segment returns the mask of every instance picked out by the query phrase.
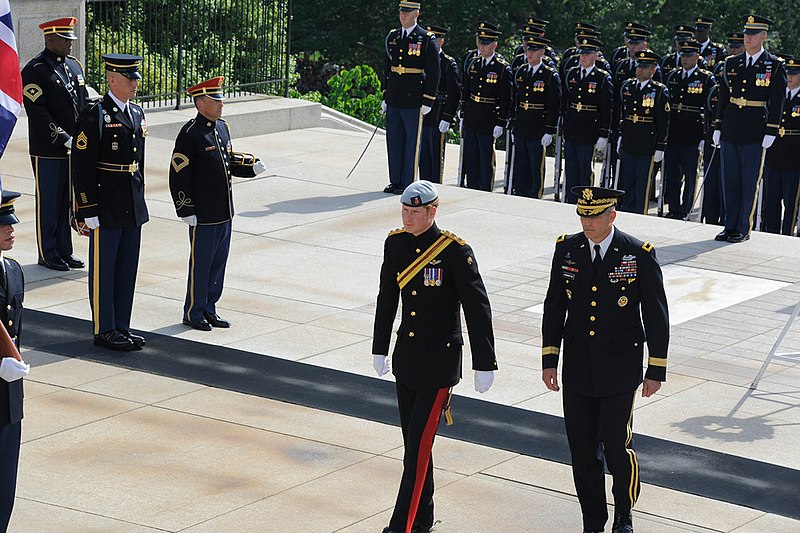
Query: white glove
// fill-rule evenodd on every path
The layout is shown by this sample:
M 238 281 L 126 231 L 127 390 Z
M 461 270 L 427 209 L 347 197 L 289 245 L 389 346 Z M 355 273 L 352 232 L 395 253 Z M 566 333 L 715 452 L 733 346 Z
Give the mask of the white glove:
M 698 145 L 698 150 L 699 152 L 703 152 L 704 151 L 705 141 L 703 140 L 701 140 Z
M 607 138 L 603 138 L 601 137 L 597 139 L 596 148 L 597 151 L 603 151 L 605 148 L 607 144 Z
M 383 376 L 390 372 L 391 368 L 391 365 L 389 357 L 384 355 L 373 355 L 373 366 L 378 376 Z
M 196 215 L 192 215 L 183 217 L 182 218 L 183 221 L 190 226 L 196 226 L 197 224 L 197 219 Z
M 503 128 L 500 126 L 495 126 L 493 130 L 493 137 L 496 139 L 502 136 L 503 132 Z
M 74 138 L 70 136 L 64 143 L 64 146 L 68 149 L 72 149 L 73 139 Z
M 712 140 L 715 147 L 719 147 L 720 146 L 721 132 L 720 130 L 714 130 L 714 131 L 712 135 Z
M 620 136 L 618 139 L 616 148 L 618 155 L 621 151 L 622 141 L 622 137 Z
M 774 142 L 776 138 L 774 135 L 766 135 L 763 137 L 762 144 L 762 148 L 767 149 L 771 147 Z
M 484 393 L 489 390 L 492 385 L 494 377 L 494 371 L 484 371 L 476 370 L 474 378 L 475 390 L 480 393 Z
M 656 150 L 654 154 L 654 163 L 658 163 L 662 161 L 664 157 L 664 151 L 662 150 Z
M 463 132 L 464 122 L 463 118 L 460 118 L 459 121 L 459 131 L 462 132 Z
M 12 357 L 3 357 L 0 363 L 0 378 L 1 378 L 9 383 L 20 379 L 27 376 L 30 370 L 30 365 L 19 361 Z
M 541 139 L 541 144 L 544 148 L 545 147 L 549 146 L 552 142 L 553 138 L 554 137 L 550 134 L 545 133 Z
M 253 166 L 253 170 L 256 175 L 258 175 L 266 171 L 266 166 L 261 160 L 257 160 L 255 164 Z
M 423 105 L 421 108 L 422 115 L 427 115 L 431 110 L 431 108 L 432 107 Z
M 445 133 L 449 130 L 450 126 L 450 123 L 446 121 L 442 120 L 439 124 L 439 130 L 441 133 Z
M 85 218 L 84 223 L 85 221 L 86 226 L 93 230 L 93 229 L 97 229 L 100 225 L 99 217 L 87 217 L 89 218 Z
M 385 100 L 381 102 L 381 109 L 383 113 L 386 113 L 387 109 L 387 105 L 385 101 Z

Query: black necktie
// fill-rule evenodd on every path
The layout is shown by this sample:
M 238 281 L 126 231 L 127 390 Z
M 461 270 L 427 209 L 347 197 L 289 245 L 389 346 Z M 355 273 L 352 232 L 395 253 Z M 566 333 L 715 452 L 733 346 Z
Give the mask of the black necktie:
M 748 68 L 751 68 L 753 65 L 753 57 L 751 56 L 749 57 L 748 58 Z
M 406 30 L 403 30 L 402 35 L 403 40 L 407 39 L 407 34 Z
M 133 124 L 132 116 L 131 114 L 129 105 L 126 105 L 123 110 L 125 115 L 128 119 L 131 124 L 132 126 Z
M 583 69 L 581 71 L 581 80 L 583 80 L 586 76 L 586 71 L 587 70 Z
M 601 253 L 601 248 L 599 244 L 594 244 L 594 258 L 592 262 L 593 269 L 595 276 L 599 272 L 600 266 L 602 260 Z

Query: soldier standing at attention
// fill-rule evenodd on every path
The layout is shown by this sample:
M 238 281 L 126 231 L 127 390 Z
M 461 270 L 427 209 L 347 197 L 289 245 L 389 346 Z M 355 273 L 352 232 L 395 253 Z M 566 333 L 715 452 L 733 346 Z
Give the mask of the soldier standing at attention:
M 510 117 L 510 110 L 512 102 L 513 78 L 509 64 L 496 53 L 497 40 L 501 34 L 497 31 L 482 29 L 477 34 L 479 55 L 470 60 L 463 82 L 462 95 L 463 124 L 462 135 L 463 166 L 468 188 L 492 192 L 495 159 L 494 154 L 494 140 L 502 135 Z
M 744 19 L 744 53 L 725 60 L 720 83 L 719 103 L 713 140 L 715 145 L 721 145 L 722 178 L 726 211 L 724 230 L 715 236 L 715 240 L 737 243 L 747 240 L 753 227 L 753 220 L 766 150 L 770 148 L 778 135 L 786 92 L 786 74 L 782 60 L 763 48 L 772 21 L 762 16 L 750 15 Z
M 665 85 L 652 79 L 657 66 L 658 57 L 654 52 L 644 50 L 636 54 L 636 77 L 625 82 L 620 91 L 621 107 L 620 134 L 617 150 L 621 159 L 619 179 L 626 191 L 621 207 L 623 211 L 647 214 L 654 164 L 660 162 L 663 158 L 669 130 L 670 106 L 668 90 Z
M 694 31 L 690 26 L 679 25 L 675 27 L 675 34 L 673 40 L 675 48 L 674 51 L 666 55 L 660 59 L 660 69 L 662 77 L 665 81 L 667 76 L 672 70 L 681 68 L 680 55 L 680 51 L 683 44 L 693 39 Z
M 142 57 L 128 54 L 105 54 L 104 59 L 109 91 L 102 100 L 88 106 L 78 119 L 72 159 L 75 195 L 80 210 L 90 231 L 89 297 L 93 321 L 94 344 L 117 351 L 139 350 L 146 343 L 144 338 L 129 331 L 139 257 L 142 225 L 149 220 L 144 194 L 144 153 L 147 131 L 143 109 L 130 101 L 136 96 L 141 75 L 139 69 Z
M 439 80 L 440 58 L 434 35 L 422 29 L 417 23 L 420 11 L 421 2 L 401 1 L 399 7 L 400 28 L 389 31 L 384 43 L 386 53 L 382 108 L 386 113 L 386 136 L 390 184 L 383 191 L 387 193 L 401 194 L 405 187 L 415 180 L 419 161 L 419 150 L 423 116 L 430 112 L 435 102 Z
M 449 423 L 449 398 L 453 388 L 462 378 L 462 345 L 461 308 L 466 319 L 472 353 L 475 389 L 482 394 L 490 388 L 497 367 L 489 300 L 471 247 L 454 234 L 440 230 L 435 222 L 439 200 L 435 186 L 428 181 L 418 181 L 407 188 L 401 197 L 403 228 L 390 233 L 385 242 L 374 328 L 373 365 L 378 375 L 383 376 L 391 370 L 388 354 L 398 302 L 402 297 L 402 318 L 393 354 L 393 366 L 404 445 L 403 471 L 395 507 L 388 527 L 382 533 L 427 533 L 434 523 L 432 446 L 442 411 Z
M 711 41 L 710 36 L 711 29 L 716 19 L 708 17 L 695 17 L 695 27 L 694 38 L 700 45 L 699 55 L 704 60 L 705 68 L 713 72 L 716 65 L 724 60 L 726 53 L 725 47 L 721 44 Z
M 431 111 L 423 118 L 421 147 L 419 163 L 420 179 L 438 183 L 442 183 L 444 168 L 445 149 L 448 131 L 453 123 L 459 104 L 461 89 L 460 70 L 455 59 L 444 52 L 443 49 L 448 29 L 439 26 L 427 25 L 427 31 L 434 34 L 439 49 L 440 67 L 440 78 L 435 101 Z
M 614 519 L 612 533 L 633 533 L 631 512 L 640 492 L 639 467 L 632 440 L 632 418 L 636 391 L 643 382 L 642 397 L 649 397 L 658 391 L 666 377 L 669 319 L 662 274 L 653 245 L 639 240 L 615 228 L 616 204 L 623 191 L 587 186 L 573 191 L 579 196 L 577 206 L 583 232 L 557 238 L 542 320 L 542 379 L 549 390 L 560 391 L 557 371 L 562 340 L 564 344 L 562 369 L 564 418 L 571 456 L 574 481 L 582 512 L 584 533 L 602 532 L 608 518 L 604 473 L 606 464 L 613 478 Z M 650 352 L 643 381 L 642 374 L 645 341 Z
M 29 127 L 29 147 L 36 186 L 36 196 L 38 264 L 53 270 L 67 271 L 71 268 L 83 268 L 85 263 L 73 256 L 69 216 L 70 204 L 69 177 L 69 151 L 72 147 L 76 120 L 89 100 L 83 70 L 77 59 L 70 55 L 76 35 L 73 31 L 78 19 L 71 17 L 51 21 L 38 25 L 44 31 L 45 49 L 25 66 L 22 71 L 24 101 Z

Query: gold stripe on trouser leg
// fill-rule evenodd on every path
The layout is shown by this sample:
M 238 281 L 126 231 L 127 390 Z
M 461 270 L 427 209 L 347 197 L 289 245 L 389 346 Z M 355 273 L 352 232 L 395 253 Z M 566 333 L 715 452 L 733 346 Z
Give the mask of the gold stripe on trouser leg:
M 628 423 L 626 429 L 627 433 L 626 442 L 626 450 L 629 456 L 629 460 L 631 469 L 631 478 L 629 488 L 630 507 L 633 508 L 638 498 L 639 492 L 639 469 L 638 460 L 635 451 L 628 447 L 632 440 L 632 420 L 635 401 L 635 394 L 634 392 Z
M 697 187 L 697 182 L 700 175 L 700 171 L 702 170 L 702 153 L 698 148 L 697 166 L 697 170 L 695 174 L 694 183 L 694 194 L 691 199 L 691 203 L 689 206 L 689 211 L 688 215 L 690 215 L 695 202 L 699 195 L 699 187 Z M 688 183 L 685 185 L 688 186 Z
M 43 252 L 43 243 L 41 225 L 41 195 L 40 188 L 39 165 L 39 157 L 34 155 L 34 172 L 36 192 L 36 234 L 39 257 L 43 259 L 46 259 Z
M 542 146 L 542 152 L 540 166 L 540 183 L 538 192 L 536 198 L 541 199 L 543 195 L 545 175 L 546 161 L 546 147 Z
M 446 140 L 446 133 L 440 133 L 440 145 L 439 164 L 440 162 L 439 169 L 439 178 L 438 183 L 443 183 L 444 167 L 444 163 Z
M 415 155 L 414 159 L 413 176 L 412 181 L 418 181 L 418 169 L 420 153 L 420 149 L 422 128 L 423 118 L 422 109 L 420 108 L 417 131 L 416 140 Z
M 97 335 L 101 333 L 100 330 L 100 227 L 91 230 L 91 236 L 94 246 L 94 253 L 92 258 L 93 264 L 92 289 L 92 308 L 94 327 L 94 334 Z
M 793 206 L 792 213 L 791 222 L 792 220 L 792 226 L 790 226 L 790 235 L 794 233 L 795 227 L 796 222 L 797 224 L 798 218 L 798 206 L 800 203 L 800 184 L 798 184 L 796 195 Z
M 647 216 L 649 209 L 650 189 L 653 175 L 654 161 L 654 155 L 651 159 L 650 165 L 648 171 L 647 179 L 647 183 L 645 191 L 644 204 L 643 214 Z M 663 194 L 664 187 L 662 186 L 661 194 Z M 663 181 L 663 168 L 662 170 L 662 183 Z
M 197 225 L 193 226 L 190 226 L 191 235 L 190 252 L 189 279 L 189 305 L 186 311 L 186 319 L 191 321 L 190 312 L 194 304 L 194 290 L 195 278 L 194 274 L 195 268 L 195 249 L 196 233 Z
M 749 226 L 748 235 L 753 229 L 754 216 L 757 206 L 757 201 L 762 180 L 764 166 L 765 160 L 766 149 L 762 147 L 762 153 L 760 165 L 758 174 L 753 202 L 749 218 Z

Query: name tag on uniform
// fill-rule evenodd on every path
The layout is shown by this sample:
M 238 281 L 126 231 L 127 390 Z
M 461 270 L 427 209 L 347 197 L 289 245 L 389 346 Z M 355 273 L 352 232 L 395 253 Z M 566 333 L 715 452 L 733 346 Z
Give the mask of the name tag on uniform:
M 216 146 L 209 146 L 204 149 L 208 152 L 216 150 Z
M 105 126 L 107 128 L 118 128 L 124 126 L 120 123 L 106 123 Z

